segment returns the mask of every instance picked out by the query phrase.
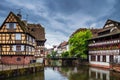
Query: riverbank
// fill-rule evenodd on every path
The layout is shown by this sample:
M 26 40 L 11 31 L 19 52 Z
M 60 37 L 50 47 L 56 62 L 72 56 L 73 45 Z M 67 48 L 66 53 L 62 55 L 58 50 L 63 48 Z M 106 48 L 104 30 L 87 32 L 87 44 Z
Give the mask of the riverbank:
M 0 79 L 5 78 L 13 77 L 17 76 L 26 75 L 24 74 L 29 74 L 37 72 L 44 70 L 44 65 L 43 64 L 33 63 L 35 64 L 23 65 L 0 65 Z

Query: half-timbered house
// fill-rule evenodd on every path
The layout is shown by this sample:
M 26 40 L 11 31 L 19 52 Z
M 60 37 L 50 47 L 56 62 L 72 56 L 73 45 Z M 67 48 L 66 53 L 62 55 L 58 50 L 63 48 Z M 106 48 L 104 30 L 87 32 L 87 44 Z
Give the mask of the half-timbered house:
M 31 61 L 35 59 L 35 52 L 37 45 L 36 47 L 37 43 L 36 40 L 37 40 L 35 35 L 38 35 L 36 34 L 33 35 L 29 29 L 29 25 L 28 25 L 25 20 L 24 22 L 21 18 L 23 16 L 20 14 L 15 15 L 13 12 L 10 12 L 6 19 L 4 21 L 1 27 L 0 28 L 0 50 L 1 62 L 5 64 L 29 64 L 30 62 Z M 43 36 L 45 35 L 43 34 L 42 34 Z M 36 28 L 35 26 L 34 28 Z
M 98 32 L 97 36 L 90 39 L 89 42 L 89 59 L 90 65 L 100 67 L 109 68 L 111 67 L 111 63 L 116 62 L 116 63 L 120 63 L 120 22 L 115 21 L 111 20 L 107 20 L 103 28 L 104 29 L 102 29 Z

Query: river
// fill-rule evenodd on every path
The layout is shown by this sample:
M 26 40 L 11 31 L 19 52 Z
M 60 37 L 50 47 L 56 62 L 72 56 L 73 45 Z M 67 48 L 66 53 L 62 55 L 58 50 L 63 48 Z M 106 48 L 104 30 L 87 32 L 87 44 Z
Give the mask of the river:
M 82 66 L 78 66 L 80 67 L 46 67 L 43 69 L 45 70 L 37 73 L 36 73 L 23 76 L 16 77 L 7 79 L 5 80 L 120 80 L 120 73 L 114 72 L 109 70 L 97 68 Z

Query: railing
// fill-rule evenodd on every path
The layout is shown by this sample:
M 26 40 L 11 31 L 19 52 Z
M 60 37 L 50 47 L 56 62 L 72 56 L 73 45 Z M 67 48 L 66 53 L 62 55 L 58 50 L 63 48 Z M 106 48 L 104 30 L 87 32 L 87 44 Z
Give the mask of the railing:
M 93 43 L 88 45 L 90 46 L 103 45 L 112 44 L 119 43 L 120 41 L 119 39 L 115 40 L 112 40 L 99 42 Z
M 117 50 L 103 50 L 93 51 L 89 51 L 89 53 L 106 53 L 104 54 L 108 53 L 112 53 L 119 54 L 119 49 Z
M 34 43 L 30 41 L 17 40 L 12 40 L 14 41 L 0 41 L 0 44 L 4 44 L 2 45 L 7 44 L 9 45 L 10 44 L 28 44 L 33 46 L 37 46 L 36 45 L 35 41 Z
M 6 51 L 0 51 L 0 55 L 34 55 L 34 52 L 32 50 L 31 52 L 25 51 L 27 52 L 23 51 L 10 51 L 12 52 Z

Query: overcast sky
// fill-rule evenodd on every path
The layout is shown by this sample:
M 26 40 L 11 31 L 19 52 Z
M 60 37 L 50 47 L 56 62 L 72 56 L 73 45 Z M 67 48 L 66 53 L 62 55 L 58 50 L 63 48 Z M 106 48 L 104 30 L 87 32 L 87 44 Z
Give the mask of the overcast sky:
M 17 14 L 18 13 L 18 9 L 21 9 L 21 13 L 23 17 L 23 19 L 26 19 L 26 15 L 28 15 L 28 22 L 34 23 L 38 24 L 38 23 L 42 25 L 45 29 L 46 37 L 47 40 L 45 44 L 46 47 L 52 47 L 53 45 L 57 45 L 64 41 L 66 41 L 70 38 L 69 37 L 76 29 L 81 28 L 102 28 L 104 24 L 107 19 L 112 19 L 118 21 L 120 21 L 120 0 L 2 0 L 0 3 L 0 26 L 10 11 L 12 11 Z

